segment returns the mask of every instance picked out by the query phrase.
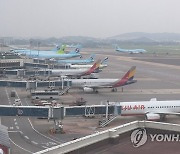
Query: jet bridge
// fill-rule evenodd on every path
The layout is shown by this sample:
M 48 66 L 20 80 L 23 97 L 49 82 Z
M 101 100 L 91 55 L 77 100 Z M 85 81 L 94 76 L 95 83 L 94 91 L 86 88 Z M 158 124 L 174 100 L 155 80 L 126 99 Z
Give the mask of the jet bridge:
M 98 115 L 115 114 L 119 115 L 121 112 L 121 106 L 107 105 L 97 105 L 81 106 L 63 107 L 55 107 L 37 106 L 16 106 L 4 105 L 0 105 L 0 116 L 17 116 L 40 117 L 44 117 L 56 119 L 62 119 L 67 116 L 87 116 Z
M 87 116 L 98 115 L 113 114 L 118 114 L 118 116 L 121 112 L 121 108 L 120 106 L 112 105 L 90 105 L 86 106 L 79 106 L 65 107 L 65 111 L 64 113 L 65 115 L 63 116 Z
M 65 107 L 64 117 L 65 116 L 80 116 L 91 117 L 97 115 L 105 115 L 105 118 L 104 118 L 99 121 L 99 125 L 100 127 L 104 127 L 114 120 L 117 116 L 121 114 L 121 106 L 116 104 L 110 105 L 108 103 L 105 105 L 95 105 L 85 106 L 81 106 Z
M 96 105 L 82 106 L 62 107 L 48 107 L 42 106 L 44 107 L 36 106 L 14 106 L 4 105 L 0 105 L 0 116 L 18 116 L 37 117 L 41 117 L 49 119 L 53 119 L 55 124 L 55 129 L 56 129 L 58 125 L 58 129 L 62 127 L 59 127 L 61 123 L 60 121 L 65 117 L 68 116 L 83 116 L 87 117 L 99 115 L 105 115 L 106 117 L 106 119 L 101 120 L 99 123 L 100 127 L 104 127 L 105 126 L 115 119 L 117 116 L 121 114 L 121 106 L 115 105 L 111 105 L 107 104 L 105 105 Z
M 64 111 L 64 107 L 52 107 L 54 108 L 50 107 L 46 107 L 42 106 L 44 107 L 30 106 L 14 106 L 4 105 L 0 105 L 0 116 L 20 116 L 37 117 L 42 117 L 50 119 L 63 119 L 64 113 L 63 115 Z

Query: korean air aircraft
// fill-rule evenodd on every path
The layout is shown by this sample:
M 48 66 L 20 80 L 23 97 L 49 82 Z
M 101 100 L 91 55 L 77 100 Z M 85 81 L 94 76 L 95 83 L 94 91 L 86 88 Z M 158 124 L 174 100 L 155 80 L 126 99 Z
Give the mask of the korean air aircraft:
M 88 68 L 92 67 L 92 64 L 83 64 L 85 65 L 81 64 L 69 64 L 68 66 L 71 68 L 77 68 L 75 69 L 84 68 Z M 105 57 L 101 62 L 99 68 L 101 70 L 109 65 L 107 64 L 108 62 L 108 57 Z
M 81 48 L 83 47 L 79 44 L 76 45 L 72 44 L 70 45 L 66 45 L 67 48 Z
M 144 49 L 124 49 L 117 47 L 116 46 L 116 51 L 121 52 L 134 54 L 135 53 L 143 53 L 148 52 Z
M 62 45 L 60 49 L 55 50 L 57 51 L 50 50 L 52 51 L 45 51 L 31 50 L 27 49 L 19 50 L 14 50 L 21 54 L 23 53 L 24 54 L 29 57 L 33 58 L 37 58 L 52 59 L 50 58 L 64 59 L 76 57 L 78 57 L 82 55 L 79 53 L 79 49 L 77 48 L 73 51 L 71 51 L 67 53 L 65 53 L 65 49 L 66 45 Z
M 85 59 L 81 59 L 67 60 L 58 60 L 58 63 L 67 64 L 86 64 L 94 62 L 95 54 L 91 54 L 91 56 L 89 58 Z
M 61 52 L 65 50 L 66 46 L 64 45 L 60 46 L 62 47 L 60 49 L 58 45 L 57 44 L 56 48 L 55 48 L 51 50 L 47 50 L 41 51 L 43 50 L 38 51 L 40 50 L 29 49 L 23 48 L 19 48 L 13 47 L 13 49 L 11 51 L 15 53 L 24 54 L 29 54 L 27 55 L 32 54 L 36 54 L 38 52 L 47 52 L 56 53 L 57 51 L 60 52 L 61 50 Z

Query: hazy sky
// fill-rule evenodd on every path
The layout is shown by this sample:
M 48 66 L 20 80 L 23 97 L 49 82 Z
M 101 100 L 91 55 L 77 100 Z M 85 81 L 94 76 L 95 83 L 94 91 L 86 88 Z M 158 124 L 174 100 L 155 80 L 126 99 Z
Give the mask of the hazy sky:
M 102 38 L 117 35 L 122 33 L 131 32 L 173 32 L 180 33 L 180 17 L 179 19 L 180 11 L 180 0 L 0 0 L 0 37 L 10 36 L 21 37 L 32 37 L 36 36 L 41 37 L 51 37 L 74 36 L 86 36 Z

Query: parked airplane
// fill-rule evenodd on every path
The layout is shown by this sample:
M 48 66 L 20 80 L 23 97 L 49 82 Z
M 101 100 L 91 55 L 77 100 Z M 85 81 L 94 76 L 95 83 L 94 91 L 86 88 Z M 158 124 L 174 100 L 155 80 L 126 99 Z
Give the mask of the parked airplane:
M 76 64 L 78 65 L 72 64 L 74 65 L 71 64 L 67 65 L 71 68 L 88 68 L 92 67 L 92 64 L 88 65 L 81 65 L 83 64 L 80 65 Z M 107 67 L 108 57 L 104 57 L 106 58 L 102 60 L 99 67 L 100 70 L 106 67 Z
M 89 58 L 85 59 L 81 59 L 67 60 L 58 60 L 58 63 L 69 64 L 86 64 L 94 62 L 95 54 L 91 54 L 91 56 Z
M 76 57 L 78 57 L 82 55 L 79 53 L 79 49 L 77 48 L 73 51 L 71 51 L 67 53 L 65 53 L 65 47 L 67 46 L 63 45 L 59 50 L 53 51 L 44 51 L 32 50 L 28 49 L 18 50 L 14 50 L 20 53 L 21 55 L 22 53 L 29 57 L 34 58 L 42 58 L 49 59 L 51 58 L 64 59 Z
M 117 47 L 116 46 L 116 51 L 120 52 L 131 53 L 131 54 L 138 53 L 145 53 L 147 51 L 144 49 L 124 49 Z
M 149 120 L 161 121 L 164 120 L 166 115 L 180 115 L 180 102 L 179 100 L 163 101 L 157 101 L 157 99 L 156 98 L 152 98 L 150 101 L 146 101 L 132 102 L 123 102 L 115 103 L 116 105 L 120 105 L 121 107 L 121 115 L 124 116 L 130 116 L 141 115 L 145 116 L 146 119 Z M 110 104 L 112 105 L 111 101 Z
M 136 67 L 134 66 L 122 77 L 124 78 L 118 79 L 74 79 L 70 80 L 72 81 L 72 88 L 81 88 L 86 92 L 98 92 L 98 89 L 103 88 L 112 88 L 112 91 L 117 91 L 117 87 L 123 86 L 137 82 L 135 81 L 137 80 L 133 80 L 136 70 Z
M 75 77 L 80 78 L 82 76 L 90 75 L 92 73 L 97 69 L 99 68 L 101 60 L 97 60 L 93 65 L 91 68 L 87 69 L 54 69 L 50 72 L 52 72 L 52 76 L 62 76 Z
M 22 48 L 12 47 L 12 46 L 10 47 L 14 49 L 11 49 L 12 52 L 22 54 L 36 54 L 38 52 L 49 52 L 53 53 L 51 52 L 56 53 L 58 50 L 58 53 L 60 53 L 64 51 L 66 47 L 65 45 L 62 45 L 60 49 L 58 45 L 55 46 L 57 47 L 51 50 L 47 50 L 41 51 L 43 50 L 38 50 L 30 49 Z
M 70 44 L 72 45 L 66 45 L 66 47 L 71 48 L 80 48 L 83 47 L 79 44 L 73 45 L 75 44 Z

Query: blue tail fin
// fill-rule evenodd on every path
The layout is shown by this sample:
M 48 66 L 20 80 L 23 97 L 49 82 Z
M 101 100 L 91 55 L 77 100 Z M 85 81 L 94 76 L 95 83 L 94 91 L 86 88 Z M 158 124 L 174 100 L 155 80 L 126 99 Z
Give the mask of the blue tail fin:
M 55 45 L 57 46 L 51 50 L 53 51 L 57 51 L 60 50 L 60 46 L 59 45 Z
M 94 60 L 95 58 L 95 54 L 91 54 L 89 58 L 90 60 Z
M 74 50 L 69 52 L 69 54 L 73 54 L 78 53 L 80 52 L 79 48 L 77 48 Z
M 108 60 L 108 57 L 105 57 L 101 62 L 101 64 L 107 64 Z

